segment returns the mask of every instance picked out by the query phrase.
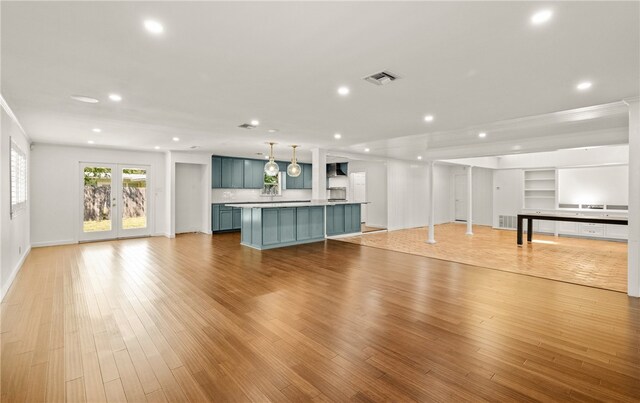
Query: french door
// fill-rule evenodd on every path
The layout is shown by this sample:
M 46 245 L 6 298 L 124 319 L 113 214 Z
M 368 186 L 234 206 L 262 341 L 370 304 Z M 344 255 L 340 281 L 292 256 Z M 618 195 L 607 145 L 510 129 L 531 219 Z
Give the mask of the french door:
M 80 198 L 79 241 L 87 241 L 146 236 L 150 235 L 149 218 L 149 166 L 125 164 L 80 163 Z

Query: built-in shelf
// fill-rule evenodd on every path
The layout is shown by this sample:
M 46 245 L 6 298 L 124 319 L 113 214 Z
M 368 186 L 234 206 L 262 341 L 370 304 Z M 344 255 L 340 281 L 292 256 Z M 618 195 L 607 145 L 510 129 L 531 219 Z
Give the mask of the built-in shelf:
M 557 207 L 556 202 L 556 169 L 546 169 L 541 170 L 524 170 L 524 208 L 529 209 L 554 209 Z

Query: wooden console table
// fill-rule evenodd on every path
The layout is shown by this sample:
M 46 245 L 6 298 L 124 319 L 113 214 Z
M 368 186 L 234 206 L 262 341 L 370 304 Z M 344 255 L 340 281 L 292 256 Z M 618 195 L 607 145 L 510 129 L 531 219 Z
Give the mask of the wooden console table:
M 517 245 L 520 246 L 523 244 L 523 221 L 527 219 L 527 241 L 532 243 L 533 225 L 533 220 L 560 221 L 572 222 L 593 223 L 621 225 L 628 225 L 628 218 L 622 217 L 596 216 L 578 215 L 546 213 L 532 213 L 528 214 L 517 214 Z

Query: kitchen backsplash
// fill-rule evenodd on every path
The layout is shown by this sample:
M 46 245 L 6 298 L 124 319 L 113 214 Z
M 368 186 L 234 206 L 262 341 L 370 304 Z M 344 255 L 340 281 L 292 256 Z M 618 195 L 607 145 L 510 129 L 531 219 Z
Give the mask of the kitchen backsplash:
M 282 191 L 282 196 L 267 197 L 260 195 L 260 189 L 212 189 L 212 203 L 240 202 L 249 201 L 263 201 L 302 200 L 310 200 L 312 193 L 310 189 L 286 189 Z

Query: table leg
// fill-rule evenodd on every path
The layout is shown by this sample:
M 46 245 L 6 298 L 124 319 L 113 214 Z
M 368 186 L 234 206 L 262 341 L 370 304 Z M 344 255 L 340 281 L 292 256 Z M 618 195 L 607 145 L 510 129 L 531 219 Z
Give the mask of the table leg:
M 523 235 L 523 218 L 519 216 L 517 218 L 517 245 L 519 245 L 519 246 L 523 244 L 523 239 L 522 241 Z
M 528 242 L 532 242 L 533 226 L 533 219 L 529 218 L 527 221 L 527 240 Z

